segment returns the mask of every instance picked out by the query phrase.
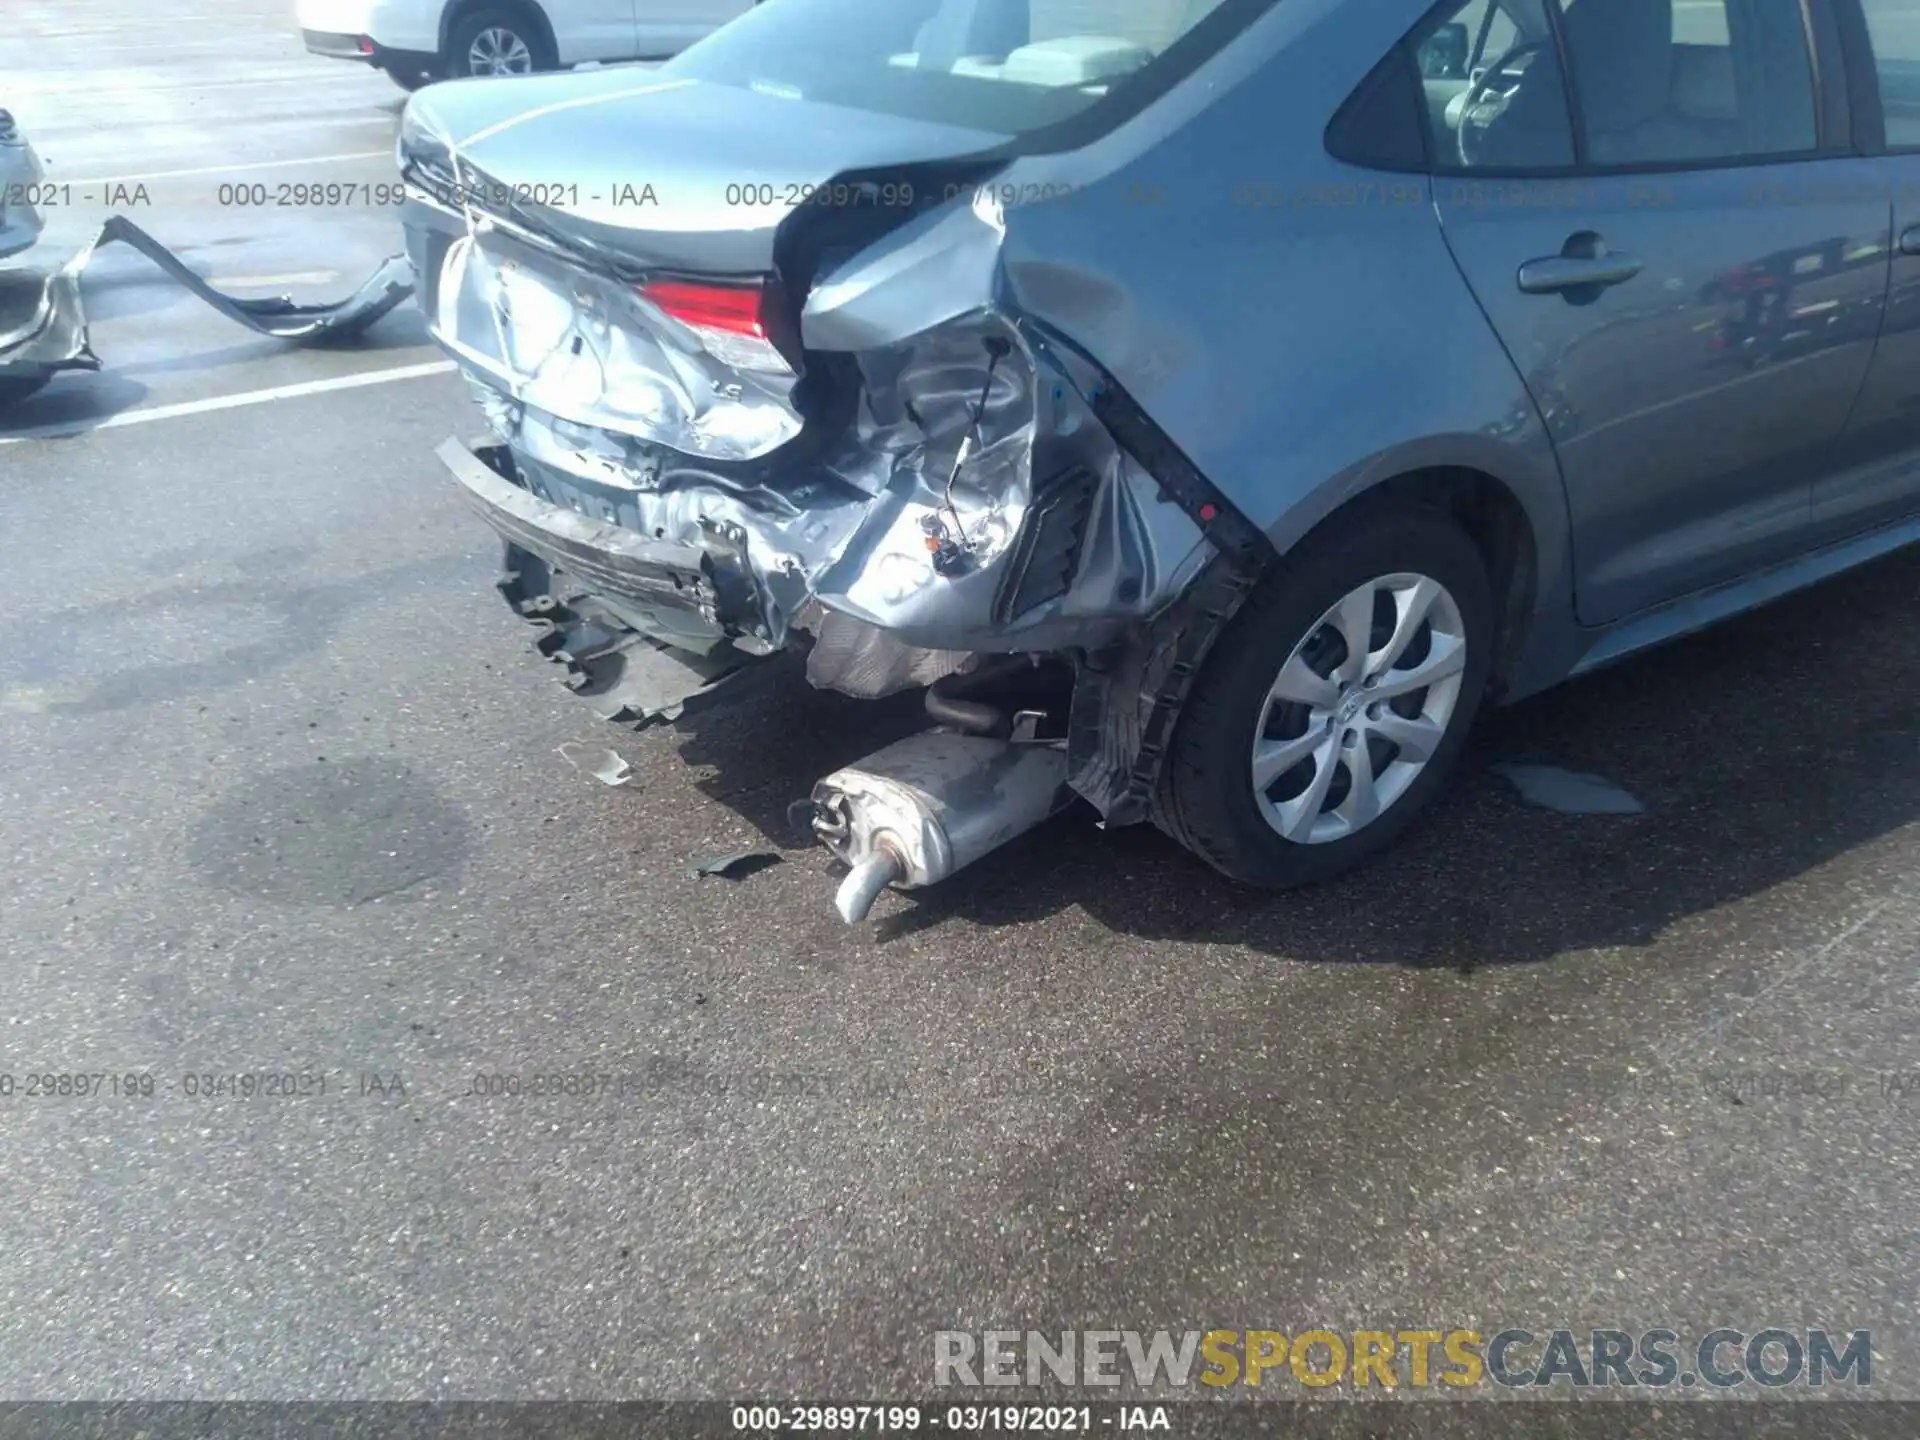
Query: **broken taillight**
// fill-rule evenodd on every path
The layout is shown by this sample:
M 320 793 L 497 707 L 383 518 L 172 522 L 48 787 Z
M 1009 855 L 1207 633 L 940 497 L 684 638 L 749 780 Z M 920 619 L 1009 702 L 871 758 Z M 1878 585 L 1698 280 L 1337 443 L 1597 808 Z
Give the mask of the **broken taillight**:
M 693 332 L 709 355 L 736 369 L 778 374 L 793 374 L 788 362 L 768 337 L 764 317 L 765 292 L 761 286 L 719 285 L 661 279 L 642 286 L 640 294 L 648 301 Z

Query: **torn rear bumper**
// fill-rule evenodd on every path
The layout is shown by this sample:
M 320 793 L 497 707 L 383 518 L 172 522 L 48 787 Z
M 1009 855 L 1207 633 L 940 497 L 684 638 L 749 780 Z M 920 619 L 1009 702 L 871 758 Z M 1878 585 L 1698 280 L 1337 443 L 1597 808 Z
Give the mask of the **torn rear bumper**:
M 538 495 L 521 482 L 505 446 L 489 445 L 474 449 L 449 438 L 436 453 L 460 485 L 462 496 L 507 543 L 574 577 L 617 606 L 637 611 L 636 622 L 708 649 L 727 639 L 729 626 L 737 628 L 748 619 L 740 610 L 739 583 L 730 585 L 718 574 L 711 554 L 691 545 L 651 538 L 608 519 L 598 519 Z
M 713 580 L 711 559 L 694 547 L 654 540 L 563 506 L 534 493 L 521 482 L 504 445 L 467 446 L 450 438 L 436 453 L 459 483 L 462 496 L 506 543 L 499 589 L 512 610 L 537 628 L 536 649 L 561 669 L 563 682 L 609 720 L 637 728 L 675 719 L 713 696 L 721 685 L 761 657 L 726 642 L 722 590 Z
M 1080 678 L 1063 732 L 1071 787 L 1121 822 L 1145 817 L 1166 735 L 1208 639 L 1272 549 L 1067 331 L 1019 309 L 1000 266 L 1007 219 L 996 205 L 952 196 L 905 223 L 844 236 L 830 211 L 796 212 L 790 226 L 731 237 L 755 253 L 733 265 L 719 241 L 690 267 L 672 264 L 699 212 L 578 213 L 477 165 L 446 115 L 416 101 L 402 130 L 410 190 L 404 218 L 431 333 L 459 361 L 492 434 L 478 453 L 453 444 L 440 452 L 470 502 L 509 546 L 505 593 L 520 614 L 545 624 L 539 648 L 568 662 L 568 682 L 626 721 L 666 718 L 672 698 L 636 700 L 615 668 L 661 652 L 739 668 L 777 650 L 807 650 L 812 683 L 871 699 L 1003 656 L 1026 656 L 1057 678 L 1065 661 Z M 740 312 L 789 365 L 775 385 L 717 320 Z M 853 249 L 822 276 L 808 245 Z M 704 308 L 667 304 L 667 283 L 700 294 Z
M 748 639 L 754 586 L 746 547 L 736 544 L 727 559 L 700 547 L 657 539 L 536 493 L 507 445 L 473 446 L 449 439 L 437 451 L 467 501 L 506 543 L 500 589 L 513 611 L 540 628 L 535 648 L 562 668 L 566 686 L 593 702 L 602 717 L 638 728 L 679 718 L 775 647 Z M 1173 724 L 1210 649 L 1258 579 L 1261 570 L 1219 551 L 1178 599 L 1155 616 L 1126 627 L 1105 644 L 1079 647 L 1064 763 L 1068 784 L 1116 827 L 1147 820 Z M 863 621 L 824 609 L 811 604 L 804 626 L 814 637 L 808 673 L 813 682 L 872 698 L 931 682 L 969 662 L 967 651 L 912 648 Z

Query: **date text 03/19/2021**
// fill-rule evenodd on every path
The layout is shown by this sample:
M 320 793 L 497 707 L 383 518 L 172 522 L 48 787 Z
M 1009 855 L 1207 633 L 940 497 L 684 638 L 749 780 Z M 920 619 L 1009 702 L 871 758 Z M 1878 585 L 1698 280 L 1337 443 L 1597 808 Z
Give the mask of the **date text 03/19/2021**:
M 1167 1432 L 1174 1428 L 1168 1406 L 1149 1404 L 1071 1405 L 972 1404 L 940 1406 L 861 1404 L 831 1405 L 734 1405 L 731 1412 L 731 1428 L 744 1434 L 821 1433 L 909 1433 L 927 1431 L 955 1434 L 1023 1433 L 1028 1434 L 1081 1433 L 1102 1430 Z

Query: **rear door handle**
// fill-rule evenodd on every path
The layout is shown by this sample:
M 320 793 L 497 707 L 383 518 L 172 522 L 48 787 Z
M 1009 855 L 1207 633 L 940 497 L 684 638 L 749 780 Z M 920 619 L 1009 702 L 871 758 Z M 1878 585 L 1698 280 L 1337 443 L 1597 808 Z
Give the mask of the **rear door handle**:
M 1586 256 L 1565 254 L 1531 260 L 1522 264 L 1518 273 L 1518 286 L 1526 294 L 1555 294 L 1584 289 L 1602 289 L 1621 284 L 1637 276 L 1643 268 L 1642 262 L 1627 253 L 1607 251 L 1598 255 Z
M 1920 224 L 1906 228 L 1901 233 L 1898 240 L 1898 246 L 1900 253 L 1907 255 L 1920 255 Z

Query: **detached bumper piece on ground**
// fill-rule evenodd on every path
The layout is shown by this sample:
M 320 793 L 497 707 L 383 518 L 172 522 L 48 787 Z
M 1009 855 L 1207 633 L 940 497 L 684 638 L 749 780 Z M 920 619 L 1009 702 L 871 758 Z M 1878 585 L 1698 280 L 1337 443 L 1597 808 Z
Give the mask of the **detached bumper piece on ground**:
M 318 343 L 354 337 L 413 295 L 412 271 L 405 256 L 390 257 L 353 295 L 332 304 L 300 305 L 284 297 L 242 299 L 216 291 L 157 240 L 121 216 L 109 217 L 93 239 L 53 272 L 19 268 L 0 271 L 0 397 L 9 386 L 32 387 L 65 370 L 99 370 L 101 362 L 90 347 L 80 277 L 102 247 L 119 242 L 131 246 L 220 313 L 258 333 L 298 343 Z

